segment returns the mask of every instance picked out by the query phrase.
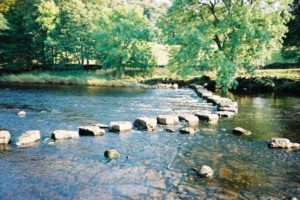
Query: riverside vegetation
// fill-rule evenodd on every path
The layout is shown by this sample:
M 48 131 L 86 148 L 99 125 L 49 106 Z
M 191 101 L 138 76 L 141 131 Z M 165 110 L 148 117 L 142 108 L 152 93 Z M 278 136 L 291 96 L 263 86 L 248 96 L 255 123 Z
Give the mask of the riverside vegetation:
M 39 72 L 27 72 L 27 74 L 9 75 L 4 74 L 0 78 L 1 82 L 24 82 L 102 85 L 111 82 L 125 82 L 124 85 L 131 81 L 120 79 L 126 76 L 136 81 L 145 76 L 155 76 L 156 66 L 168 66 L 169 72 L 164 76 L 187 77 L 204 74 L 212 74 L 218 86 L 223 92 L 237 87 L 238 83 L 237 77 L 242 75 L 253 76 L 256 70 L 265 64 L 269 64 L 271 60 L 285 62 L 299 62 L 299 43 L 297 39 L 299 28 L 299 2 L 295 0 L 269 1 L 248 1 L 244 2 L 234 1 L 187 1 L 177 0 L 172 2 L 166 1 L 155 2 L 151 0 L 147 1 L 134 0 L 126 1 L 120 0 L 104 1 L 63 0 L 65 1 L 43 0 L 28 1 L 20 0 L 6 0 L 1 2 L 0 27 L 1 57 L 0 64 L 2 72 L 21 72 L 39 69 Z M 260 71 L 256 74 L 265 74 L 283 77 L 287 74 L 294 78 L 299 78 L 299 70 L 289 71 Z M 74 73 L 74 69 L 105 69 L 112 72 L 104 73 L 79 71 Z M 297 88 L 287 80 L 284 88 Z M 62 74 L 56 70 L 66 70 Z M 161 77 L 164 73 L 158 73 Z

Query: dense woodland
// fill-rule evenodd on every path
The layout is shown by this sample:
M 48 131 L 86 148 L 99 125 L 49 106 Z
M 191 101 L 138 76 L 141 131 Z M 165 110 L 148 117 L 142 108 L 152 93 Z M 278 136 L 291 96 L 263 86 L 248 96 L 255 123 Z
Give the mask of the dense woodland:
M 170 49 L 169 53 L 171 58 L 169 64 L 176 73 L 188 74 L 192 71 L 215 71 L 217 75 L 217 83 L 221 85 L 224 90 L 235 86 L 234 76 L 240 69 L 250 73 L 264 64 L 270 58 L 273 51 L 282 49 L 286 57 L 299 57 L 300 35 L 300 0 L 293 0 L 187 0 L 161 1 L 149 0 L 24 0 L 2 0 L 0 4 L 0 68 L 32 69 L 37 66 L 46 70 L 67 65 L 75 65 L 81 66 L 95 63 L 105 69 L 110 68 L 116 70 L 119 76 L 123 76 L 128 68 L 150 70 L 157 65 L 149 44 L 157 43 L 167 45 Z

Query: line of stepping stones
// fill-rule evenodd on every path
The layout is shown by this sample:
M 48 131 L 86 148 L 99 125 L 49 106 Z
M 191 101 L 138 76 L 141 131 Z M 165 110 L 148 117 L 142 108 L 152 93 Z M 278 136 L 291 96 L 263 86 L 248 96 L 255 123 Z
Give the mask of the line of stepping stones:
M 111 122 L 109 126 L 104 124 L 96 124 L 93 126 L 87 126 L 79 127 L 79 131 L 56 130 L 51 134 L 51 138 L 54 140 L 77 138 L 81 136 L 102 136 L 106 133 L 104 129 L 109 129 L 110 132 L 115 132 L 120 133 L 130 131 L 134 127 L 142 131 L 155 131 L 157 124 L 164 125 L 177 125 L 180 121 L 186 123 L 190 126 L 178 129 L 181 134 L 193 134 L 199 131 L 199 130 L 193 127 L 199 123 L 199 121 L 205 121 L 209 123 L 217 123 L 220 117 L 231 117 L 238 113 L 238 103 L 231 100 L 231 99 L 218 96 L 199 85 L 191 85 L 190 87 L 201 97 L 217 106 L 218 111 L 214 113 L 207 111 L 200 112 L 193 115 L 189 114 L 177 115 L 158 115 L 157 118 L 141 117 L 135 120 L 133 124 L 128 121 L 119 121 Z M 19 146 L 25 146 L 37 142 L 42 138 L 39 130 L 31 130 L 23 133 L 17 140 L 16 145 Z M 269 144 L 270 148 L 300 149 L 300 143 L 292 143 L 289 139 L 283 138 L 272 138 Z M 210 167 L 205 165 L 196 173 L 203 177 L 212 177 L 214 172 Z M 10 142 L 11 138 L 9 131 L 5 130 L 0 130 L 0 144 L 7 144 Z M 104 155 L 111 159 L 119 157 L 120 155 L 118 151 L 113 149 L 105 151 Z M 233 134 L 242 135 L 250 135 L 251 132 L 240 127 L 235 127 L 232 132 Z M 19 117 L 24 117 L 26 114 L 25 110 L 18 113 Z M 171 132 L 175 132 L 176 130 L 168 128 L 164 130 Z

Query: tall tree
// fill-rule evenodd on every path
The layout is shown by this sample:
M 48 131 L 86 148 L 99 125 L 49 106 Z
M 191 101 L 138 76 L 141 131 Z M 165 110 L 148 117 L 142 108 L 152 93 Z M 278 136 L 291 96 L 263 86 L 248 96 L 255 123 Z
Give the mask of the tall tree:
M 234 77 L 239 70 L 245 70 L 251 73 L 259 66 L 263 64 L 266 59 L 270 57 L 273 50 L 281 47 L 283 36 L 288 30 L 285 24 L 290 20 L 289 8 L 290 0 L 267 1 L 247 0 L 179 0 L 175 0 L 169 9 L 166 17 L 162 21 L 167 39 L 170 44 L 177 45 L 173 53 L 173 65 L 177 66 L 177 70 L 182 73 L 187 72 L 192 69 L 199 70 L 212 70 L 217 72 L 217 83 L 222 86 L 222 90 L 226 91 L 230 88 L 236 85 Z
M 117 69 L 121 77 L 125 75 L 125 69 L 131 67 L 138 68 L 149 69 L 155 66 L 155 61 L 150 48 L 147 42 L 151 40 L 151 30 L 149 29 L 148 22 L 141 9 L 128 7 L 120 7 L 111 11 L 104 17 L 99 20 L 99 26 L 96 39 L 97 45 L 97 49 L 101 57 L 99 59 L 102 63 L 104 68 L 112 68 Z

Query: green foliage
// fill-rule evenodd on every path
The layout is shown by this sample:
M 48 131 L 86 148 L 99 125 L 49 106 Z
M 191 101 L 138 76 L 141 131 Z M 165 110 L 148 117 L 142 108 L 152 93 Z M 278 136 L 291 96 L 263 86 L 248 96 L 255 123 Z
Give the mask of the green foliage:
M 143 14 L 139 8 L 122 7 L 112 10 L 107 10 L 108 14 L 103 17 L 99 20 L 99 25 L 96 37 L 97 48 L 99 55 L 99 60 L 103 65 L 104 68 L 112 68 L 117 69 L 118 73 L 123 77 L 125 73 L 125 69 L 130 67 L 137 68 L 149 69 L 155 66 L 155 60 L 152 54 L 150 47 L 147 42 L 151 40 L 151 31 L 149 28 L 147 18 Z
M 7 21 L 3 15 L 3 14 L 0 13 L 0 31 L 7 30 L 8 29 L 8 25 Z
M 234 77 L 238 71 L 242 69 L 252 73 L 258 67 L 264 64 L 265 60 L 271 57 L 272 51 L 281 47 L 282 39 L 287 30 L 286 24 L 291 17 L 288 11 L 290 0 L 270 1 L 239 1 L 233 0 L 225 1 L 217 1 L 179 0 L 175 0 L 168 11 L 167 15 L 160 23 L 167 37 L 167 42 L 173 45 L 177 45 L 173 52 L 173 57 L 171 65 L 176 67 L 176 70 L 181 73 L 192 68 L 198 70 L 209 70 L 217 72 L 217 83 L 222 86 L 222 90 L 226 91 L 230 88 L 236 85 Z

